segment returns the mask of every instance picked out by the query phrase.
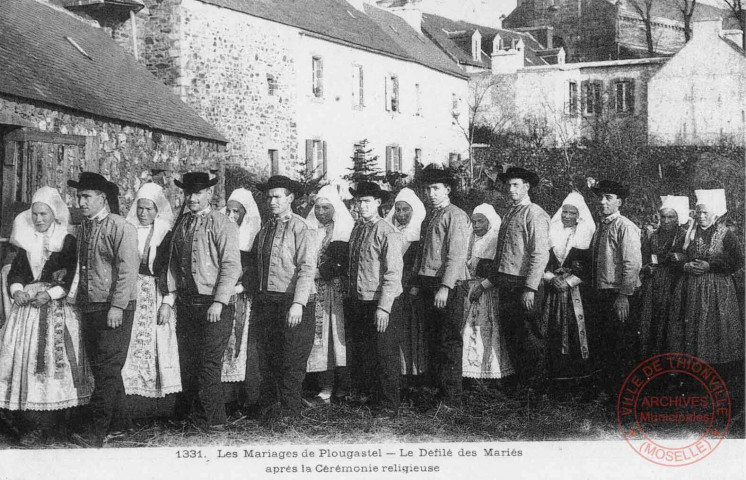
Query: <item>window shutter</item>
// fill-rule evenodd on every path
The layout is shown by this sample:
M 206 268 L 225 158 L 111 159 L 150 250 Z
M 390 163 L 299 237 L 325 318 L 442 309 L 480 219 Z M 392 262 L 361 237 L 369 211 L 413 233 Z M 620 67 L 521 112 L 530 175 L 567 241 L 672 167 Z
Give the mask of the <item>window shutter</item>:
M 594 82 L 595 87 L 594 96 L 594 113 L 599 116 L 603 110 L 603 82 L 599 81 Z
M 385 102 L 385 109 L 386 111 L 390 111 L 390 104 L 391 106 L 390 97 L 390 77 L 386 76 L 388 77 L 385 77 L 385 96 L 384 94 Z
M 314 169 L 314 164 L 313 166 L 314 160 L 313 155 L 314 151 L 313 144 L 314 144 L 313 140 L 306 140 L 306 174 L 311 175 Z
M 589 81 L 581 81 L 581 111 L 583 114 L 587 114 L 588 103 L 589 95 Z
M 614 83 L 614 89 L 613 93 L 614 101 L 614 110 L 618 113 L 624 112 L 624 81 L 618 81 Z
M 323 140 L 322 145 L 322 169 L 321 176 L 326 176 L 327 172 L 327 142 Z
M 386 150 L 386 171 L 392 171 L 392 163 L 393 147 L 387 145 Z
M 359 68 L 359 105 L 360 107 L 364 106 L 364 83 L 363 68 L 361 65 Z
M 629 108 L 628 110 L 631 115 L 635 112 L 635 83 L 634 79 L 631 79 L 628 84 L 628 104 Z
M 319 97 L 323 97 L 323 62 L 321 58 L 318 58 L 318 70 L 317 74 L 318 80 L 318 95 Z
M 396 169 L 397 173 L 402 171 L 402 149 L 401 147 L 397 147 L 397 156 Z

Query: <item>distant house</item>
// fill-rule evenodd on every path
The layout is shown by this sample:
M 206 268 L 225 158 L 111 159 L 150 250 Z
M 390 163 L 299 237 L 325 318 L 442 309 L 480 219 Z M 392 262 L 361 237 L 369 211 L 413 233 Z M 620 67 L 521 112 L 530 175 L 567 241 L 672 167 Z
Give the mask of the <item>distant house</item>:
M 744 146 L 746 142 L 746 65 L 746 52 L 723 34 L 721 21 L 695 22 L 693 39 L 675 55 L 650 79 L 648 89 L 650 98 L 648 116 L 650 143 L 656 145 L 711 145 L 723 142 Z
M 516 9 L 508 15 L 504 22 L 504 27 L 532 33 L 543 45 L 566 48 L 567 62 L 599 61 L 649 57 L 644 24 L 634 5 L 645 5 L 645 0 L 518 0 Z M 655 55 L 672 55 L 685 45 L 683 17 L 678 0 L 654 0 L 652 4 L 651 18 Z M 692 21 L 722 18 L 726 20 L 725 29 L 738 30 L 738 24 L 730 11 L 697 2 Z
M 174 201 L 180 197 L 171 181 L 172 176 L 192 168 L 219 170 L 224 162 L 226 138 L 156 79 L 101 28 L 61 8 L 33 0 L 3 0 L 0 18 L 0 153 L 2 169 L 2 197 L 0 233 L 4 237 L 9 234 L 14 214 L 28 206 L 34 191 L 45 184 L 57 188 L 70 206 L 75 206 L 74 191 L 66 186 L 67 180 L 76 178 L 83 169 L 100 172 L 119 185 L 121 203 L 125 212 L 129 207 L 136 191 L 142 183 L 151 180 L 154 174 L 165 171 L 165 180 Z M 119 10 L 129 2 L 115 2 Z M 105 10 L 107 2 L 98 2 Z
M 382 169 L 412 173 L 415 161 L 443 163 L 466 154 L 469 148 L 459 123 L 465 118 L 463 98 L 467 95 L 467 74 L 421 30 L 421 11 L 408 5 L 381 9 L 362 0 L 183 0 L 178 2 L 144 1 L 146 8 L 137 14 L 135 25 L 139 61 L 230 140 L 230 161 L 250 171 L 257 179 L 276 173 L 296 176 L 300 172 L 333 179 L 349 173 L 357 143 L 366 139 Z M 125 47 L 131 43 L 131 22 L 125 22 L 114 34 Z
M 477 123 L 488 127 L 498 134 L 506 134 L 538 146 L 556 147 L 584 141 L 610 142 L 616 144 L 645 143 L 647 139 L 648 81 L 665 63 L 666 59 L 652 58 L 598 62 L 570 63 L 537 67 L 529 67 L 505 73 L 486 73 L 472 79 L 477 88 L 486 89 L 486 105 L 482 108 Z
M 513 57 L 516 68 L 564 63 L 564 51 L 560 48 L 546 48 L 528 33 L 504 29 L 498 24 L 496 28 L 453 20 L 436 15 L 423 14 L 423 31 L 442 49 L 461 65 L 469 74 L 493 69 L 493 57 L 501 65 L 509 62 Z

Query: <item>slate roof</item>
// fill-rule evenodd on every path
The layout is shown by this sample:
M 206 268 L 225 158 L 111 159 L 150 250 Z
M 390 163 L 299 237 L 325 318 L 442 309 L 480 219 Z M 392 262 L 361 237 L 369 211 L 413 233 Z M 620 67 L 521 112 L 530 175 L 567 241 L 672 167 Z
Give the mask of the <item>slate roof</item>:
M 427 46 L 428 39 L 422 47 L 415 31 L 399 18 L 388 12 L 370 5 L 365 5 L 365 12 L 358 10 L 345 0 L 200 0 L 200 1 L 278 23 L 290 26 L 328 38 L 387 55 L 421 64 L 425 66 L 448 74 L 460 76 L 464 75 L 457 65 L 433 46 L 437 53 Z M 396 24 L 399 34 L 388 28 L 388 24 Z
M 79 20 L 70 14 L 32 0 L 0 0 L 0 92 L 18 97 L 40 101 L 111 119 L 123 121 L 185 136 L 224 142 L 228 141 L 151 74 L 103 31 Z M 75 44 L 86 53 L 80 52 Z
M 454 20 L 431 14 L 423 14 L 423 31 L 448 54 L 462 64 L 479 67 L 487 69 L 491 68 L 491 57 L 494 37 L 499 34 L 505 45 L 510 45 L 513 40 L 523 39 L 525 46 L 525 66 L 536 66 L 549 64 L 537 52 L 544 51 L 544 47 L 530 34 L 513 30 L 497 29 L 461 21 Z M 476 61 L 472 58 L 471 47 L 471 40 L 473 33 L 478 29 L 482 37 L 481 50 L 487 54 L 482 56 L 480 61 Z
M 416 31 L 405 21 L 400 17 L 388 11 L 366 4 L 365 9 L 369 17 L 374 21 L 404 50 L 418 63 L 430 66 L 438 70 L 467 78 L 467 76 L 452 59 L 425 35 Z

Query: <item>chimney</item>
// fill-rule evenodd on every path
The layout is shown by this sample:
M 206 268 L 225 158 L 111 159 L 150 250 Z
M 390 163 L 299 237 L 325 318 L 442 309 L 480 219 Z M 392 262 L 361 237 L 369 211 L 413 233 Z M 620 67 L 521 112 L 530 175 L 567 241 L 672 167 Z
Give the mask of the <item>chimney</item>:
M 498 29 L 503 29 L 503 22 L 506 17 L 505 15 L 500 15 L 500 16 L 496 22 L 495 24 L 495 28 Z
M 422 12 L 420 9 L 420 0 L 409 0 L 404 5 L 395 7 L 389 7 L 389 11 L 406 21 L 418 34 L 422 35 Z
M 693 34 L 693 41 L 710 43 L 720 38 L 722 31 L 722 19 L 718 19 L 714 20 L 710 20 L 693 22 L 692 26 Z

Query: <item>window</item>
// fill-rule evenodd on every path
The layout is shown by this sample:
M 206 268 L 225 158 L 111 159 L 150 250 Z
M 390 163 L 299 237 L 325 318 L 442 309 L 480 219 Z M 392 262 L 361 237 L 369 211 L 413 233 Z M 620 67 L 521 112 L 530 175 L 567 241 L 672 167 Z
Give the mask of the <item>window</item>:
M 461 154 L 453 152 L 449 153 L 449 167 L 455 165 L 456 163 L 461 161 Z
M 30 202 L 37 189 L 45 185 L 57 188 L 64 199 L 67 193 L 74 197 L 75 191 L 66 185 L 67 180 L 74 178 L 94 159 L 86 158 L 86 152 L 98 151 L 95 145 L 97 137 L 91 137 L 44 132 L 31 129 L 16 129 L 6 134 L 0 141 L 0 154 L 2 169 L 2 201 L 0 205 L 0 221 L 1 225 L 0 236 L 6 237 L 10 235 L 14 218 L 20 212 L 30 207 Z
M 567 108 L 566 113 L 570 115 L 577 115 L 578 111 L 578 85 L 576 81 L 570 81 L 568 84 L 568 95 Z
M 415 115 L 419 116 L 423 116 L 422 115 L 421 90 L 420 85 L 421 84 L 415 84 L 415 92 L 416 110 Z
M 386 77 L 385 88 L 385 99 L 386 103 L 385 106 L 387 111 L 396 112 L 400 112 L 399 95 L 399 79 L 395 74 L 390 76 Z
M 275 76 L 271 74 L 267 74 L 266 79 L 267 77 L 267 81 L 268 95 L 273 96 L 276 94 L 278 88 L 278 84 Z
M 400 146 L 392 145 L 386 147 L 386 171 L 401 172 L 402 170 L 402 150 Z
M 617 114 L 629 114 L 634 113 L 635 100 L 634 93 L 634 80 L 620 80 L 615 82 L 615 109 Z
M 318 56 L 314 56 L 312 59 L 312 89 L 313 95 L 317 98 L 323 98 L 323 65 L 322 58 Z
M 310 177 L 325 176 L 327 172 L 327 142 L 325 141 L 314 139 L 306 140 L 306 175 Z
M 363 67 L 360 65 L 353 65 L 352 74 L 352 90 L 353 106 L 359 108 L 363 108 L 364 104 L 364 86 Z
M 480 37 L 475 34 L 472 38 L 472 59 L 475 61 L 480 61 L 481 59 L 481 52 Z
M 270 163 L 271 175 L 279 175 L 279 157 L 278 150 L 270 149 L 268 152 L 268 156 Z
M 603 83 L 600 81 L 584 81 L 582 84 L 582 96 L 583 106 L 582 110 L 584 115 L 600 115 L 602 112 L 602 103 L 603 97 L 602 93 Z
M 452 93 L 451 104 L 451 108 L 453 116 L 457 118 L 460 113 L 460 103 L 458 95 L 456 93 Z
M 422 152 L 421 148 L 416 148 L 415 150 L 415 154 L 414 159 L 415 165 L 420 164 L 421 166 L 422 162 Z

